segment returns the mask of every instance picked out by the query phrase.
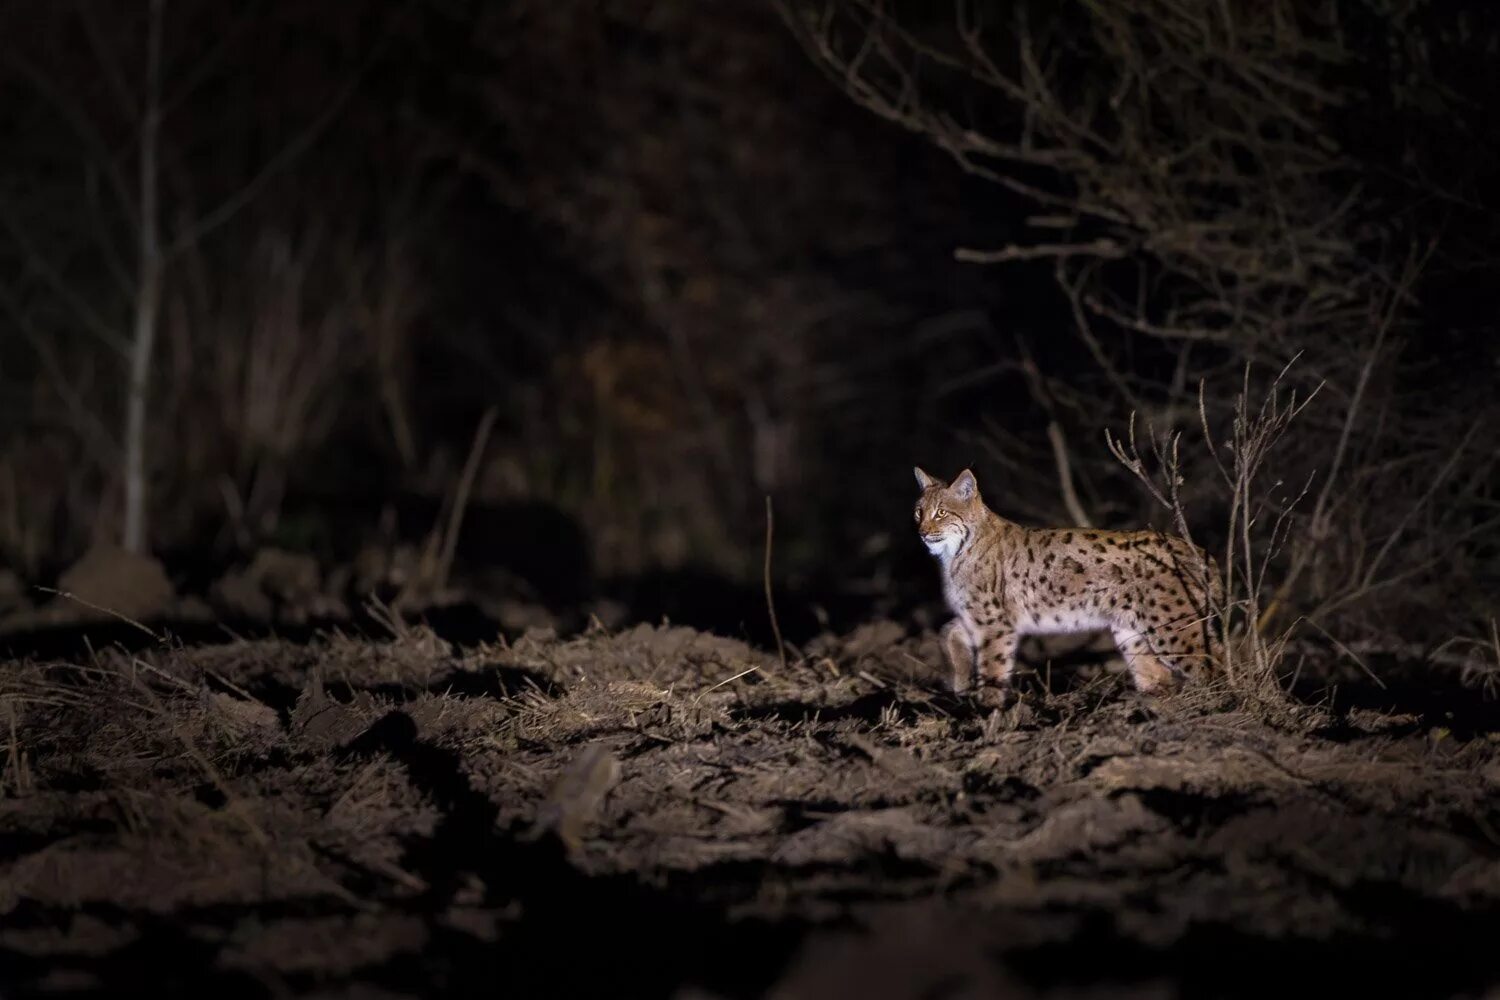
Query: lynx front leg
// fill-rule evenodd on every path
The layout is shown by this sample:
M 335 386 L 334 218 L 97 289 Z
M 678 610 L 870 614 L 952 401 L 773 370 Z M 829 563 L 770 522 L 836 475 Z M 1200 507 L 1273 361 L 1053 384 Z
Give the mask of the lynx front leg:
M 951 670 L 951 688 L 956 694 L 965 691 L 973 684 L 975 672 L 975 652 L 966 632 L 958 620 L 952 620 L 942 629 L 941 636 L 943 648 Z
M 986 628 L 982 634 L 977 652 L 978 670 L 981 680 L 1002 686 L 1007 685 L 1015 668 L 1017 651 L 1020 637 L 1014 627 L 1007 623 L 997 623 Z

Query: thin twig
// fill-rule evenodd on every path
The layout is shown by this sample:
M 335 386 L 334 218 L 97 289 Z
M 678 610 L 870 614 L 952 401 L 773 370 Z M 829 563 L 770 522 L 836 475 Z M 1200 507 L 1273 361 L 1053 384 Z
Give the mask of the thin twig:
M 96 611 L 113 617 L 136 628 L 161 644 L 166 644 L 169 640 L 165 634 L 158 634 L 140 622 L 121 613 L 86 600 L 70 592 L 44 586 L 38 585 L 34 588 L 42 592 L 51 594 L 69 600 Z
M 1091 528 L 1093 524 L 1083 507 L 1074 485 L 1072 464 L 1063 430 L 1057 416 L 1055 404 L 1032 354 L 1024 339 L 1016 337 L 1016 345 L 1021 358 L 1021 368 L 1027 379 L 1032 396 L 1046 412 L 1049 420 L 1047 434 L 1053 453 L 1059 485 L 1065 507 L 1074 524 L 1080 527 Z
M 784 674 L 787 666 L 785 648 L 774 605 L 771 582 L 771 560 L 773 536 L 773 512 L 771 496 L 767 494 L 765 503 L 766 509 L 766 524 L 763 575 L 765 593 L 770 621 L 776 640 L 781 669 Z
M 1031 246 L 1010 245 L 994 250 L 981 250 L 970 248 L 959 248 L 954 251 L 954 259 L 960 262 L 985 264 L 1079 256 L 1118 259 L 1126 257 L 1130 251 L 1115 240 L 1101 238 L 1088 243 L 1070 244 L 1039 244 Z
M 1345 644 L 1322 627 L 1319 623 L 1312 619 L 1304 616 L 1301 620 L 1312 626 L 1325 636 L 1334 646 L 1338 650 L 1350 658 L 1380 689 L 1386 689 L 1387 685 L 1372 671 L 1356 653 Z
M 758 666 L 753 666 L 719 682 L 706 689 L 705 693 L 713 691 L 749 674 L 756 672 L 760 669 Z
M 1073 482 L 1072 470 L 1066 443 L 1060 424 L 1054 420 L 1048 424 L 1047 433 L 1056 464 L 1059 483 L 1065 507 L 1077 526 L 1088 528 L 1093 526 L 1080 501 Z
M 445 587 L 448 581 L 464 514 L 477 473 L 479 464 L 497 415 L 497 408 L 492 406 L 485 411 L 478 425 L 460 481 L 444 538 L 442 550 L 433 581 L 439 588 Z

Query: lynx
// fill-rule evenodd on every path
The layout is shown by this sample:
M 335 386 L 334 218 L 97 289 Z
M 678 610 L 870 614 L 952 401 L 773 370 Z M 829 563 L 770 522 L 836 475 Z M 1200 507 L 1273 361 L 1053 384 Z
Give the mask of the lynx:
M 1081 529 L 1029 529 L 1000 517 L 984 506 L 974 474 L 966 469 L 948 486 L 918 468 L 914 471 L 922 491 L 914 513 L 923 542 L 941 564 L 946 601 L 956 617 L 943 628 L 942 637 L 955 691 L 967 690 L 976 679 L 1006 685 L 1014 669 L 1017 644 L 1022 634 L 1109 630 L 1123 655 L 1138 690 L 1156 693 L 1176 686 L 1192 668 L 1207 662 L 1218 649 L 1209 615 L 1223 603 L 1215 565 L 1204 552 L 1181 539 L 1151 531 L 1112 531 Z

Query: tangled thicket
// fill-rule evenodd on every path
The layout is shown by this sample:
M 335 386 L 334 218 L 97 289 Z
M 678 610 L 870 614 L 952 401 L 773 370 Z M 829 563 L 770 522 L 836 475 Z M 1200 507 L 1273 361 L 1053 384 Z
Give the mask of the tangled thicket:
M 1212 445 L 1234 438 L 1243 365 L 1303 396 L 1321 390 L 1262 477 L 1268 488 L 1241 513 L 1267 523 L 1298 500 L 1274 572 L 1256 580 L 1268 612 L 1408 648 L 1487 632 L 1497 559 L 1493 304 L 1497 219 L 1487 121 L 1498 79 L 1485 54 L 1500 40 L 1500 22 L 1489 11 L 1453 18 L 1431 5 L 1355 0 L 1195 3 L 1173 0 L 974 4 L 937 8 L 872 0 L 787 1 L 784 18 L 812 57 L 858 104 L 935 142 L 967 172 L 1008 191 L 1027 212 L 1024 226 L 995 228 L 990 245 L 957 251 L 961 259 L 997 265 L 996 282 L 1021 281 L 1050 266 L 1060 310 L 1094 362 L 1088 374 L 1031 371 L 1059 426 L 1096 434 L 1101 398 L 1121 427 L 1132 412 L 1162 441 L 1182 432 L 1183 496 L 1211 531 L 1234 498 L 1213 465 Z M 1060 457 L 1097 491 L 1112 471 L 1093 442 Z

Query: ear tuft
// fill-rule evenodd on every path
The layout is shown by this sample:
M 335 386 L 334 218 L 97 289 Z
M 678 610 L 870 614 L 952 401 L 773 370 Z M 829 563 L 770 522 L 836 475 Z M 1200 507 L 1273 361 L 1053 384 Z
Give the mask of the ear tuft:
M 924 490 L 928 489 L 938 484 L 938 481 L 919 467 L 914 467 L 915 476 L 920 488 Z
M 955 479 L 949 488 L 958 499 L 967 501 L 976 498 L 978 494 L 977 480 L 971 470 L 965 468 Z

